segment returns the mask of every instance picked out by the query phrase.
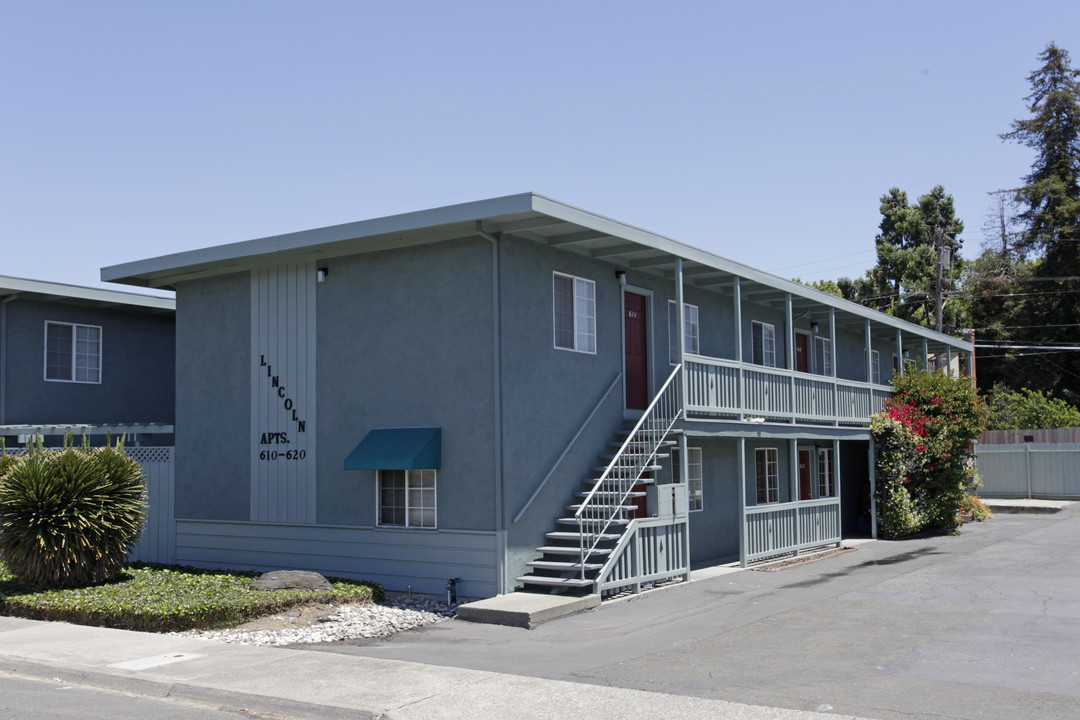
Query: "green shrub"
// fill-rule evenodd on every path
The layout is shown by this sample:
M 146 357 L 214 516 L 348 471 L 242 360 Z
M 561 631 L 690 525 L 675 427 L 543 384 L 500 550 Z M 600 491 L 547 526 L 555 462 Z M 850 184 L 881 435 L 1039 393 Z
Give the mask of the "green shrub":
M 972 520 L 980 522 L 984 520 L 991 519 L 993 516 L 988 506 L 973 494 L 967 494 L 964 499 L 961 506 L 961 513 L 970 515 Z
M 146 488 L 139 463 L 126 456 L 121 440 L 116 446 L 97 449 L 36 450 L 10 464 L 0 483 L 0 556 L 22 583 L 34 587 L 72 587 L 104 582 L 116 578 L 127 554 L 138 541 L 145 518 Z
M 1041 391 L 1024 388 L 1012 390 L 1002 385 L 994 385 L 987 397 L 991 414 L 988 429 L 995 430 L 1019 430 L 1053 428 L 1073 428 L 1080 427 L 1080 410 L 1062 399 Z
M 908 365 L 904 374 L 893 376 L 894 396 L 887 401 L 884 410 L 872 418 L 871 429 L 877 451 L 878 492 L 877 497 L 879 519 L 884 535 L 894 537 L 928 530 L 952 532 L 960 526 L 959 513 L 965 499 L 978 484 L 973 457 L 973 442 L 986 426 L 987 410 L 967 378 L 951 378 L 942 373 L 916 369 Z

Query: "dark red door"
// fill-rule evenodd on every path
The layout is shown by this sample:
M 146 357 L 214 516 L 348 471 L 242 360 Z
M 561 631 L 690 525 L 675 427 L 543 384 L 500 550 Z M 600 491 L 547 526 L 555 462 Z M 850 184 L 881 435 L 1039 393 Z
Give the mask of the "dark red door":
M 625 370 L 626 408 L 643 410 L 648 407 L 648 360 L 647 337 L 647 320 L 646 315 L 647 297 L 626 291 L 624 297 Z
M 799 468 L 799 472 L 800 500 L 808 500 L 812 499 L 811 481 L 812 473 L 812 469 L 811 465 L 812 459 L 812 453 L 808 450 L 799 450 L 798 456 Z
M 808 367 L 808 336 L 802 333 L 795 333 L 795 346 L 796 370 L 804 373 L 809 372 Z

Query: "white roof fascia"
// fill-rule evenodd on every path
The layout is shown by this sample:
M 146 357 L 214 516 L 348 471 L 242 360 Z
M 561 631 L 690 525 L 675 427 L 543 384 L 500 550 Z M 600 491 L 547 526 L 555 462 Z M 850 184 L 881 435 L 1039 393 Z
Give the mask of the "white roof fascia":
M 128 305 L 154 309 L 175 311 L 176 303 L 174 298 L 67 284 L 41 281 L 0 275 L 0 295 L 23 293 L 74 299 L 107 305 Z
M 101 268 L 102 281 L 136 284 L 131 281 L 138 277 L 192 266 L 243 260 L 263 255 L 317 248 L 324 245 L 382 235 L 420 230 L 436 226 L 487 219 L 493 217 L 531 211 L 531 192 L 402 214 L 216 246 Z
M 663 236 L 592 213 L 540 195 L 534 195 L 536 211 L 571 222 L 577 225 L 602 232 L 691 261 L 699 263 L 809 300 L 941 343 L 969 351 L 973 349 L 971 343 L 889 315 L 799 283 L 785 279 Z
M 281 253 L 316 252 L 327 246 L 397 233 L 416 232 L 442 225 L 487 220 L 534 212 L 586 229 L 594 230 L 635 244 L 719 270 L 823 305 L 950 346 L 971 351 L 971 343 L 903 320 L 708 252 L 655 233 L 534 193 L 529 192 L 315 229 L 199 249 L 101 268 L 102 281 L 143 285 L 153 276 L 164 283 L 200 267 L 216 265 L 226 272 L 229 267 L 244 269 L 257 262 L 259 257 Z

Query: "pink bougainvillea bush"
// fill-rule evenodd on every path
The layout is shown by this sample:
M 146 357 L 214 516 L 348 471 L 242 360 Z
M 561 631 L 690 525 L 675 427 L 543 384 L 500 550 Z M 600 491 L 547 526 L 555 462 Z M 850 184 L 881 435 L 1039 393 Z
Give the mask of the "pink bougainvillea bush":
M 916 369 L 908 364 L 904 374 L 893 377 L 895 394 L 871 420 L 871 429 L 875 444 L 877 463 L 877 506 L 880 526 L 885 536 L 896 537 L 926 531 L 954 531 L 960 526 L 959 513 L 965 498 L 977 484 L 974 462 L 973 442 L 986 427 L 987 409 L 967 378 L 951 378 L 940 372 Z

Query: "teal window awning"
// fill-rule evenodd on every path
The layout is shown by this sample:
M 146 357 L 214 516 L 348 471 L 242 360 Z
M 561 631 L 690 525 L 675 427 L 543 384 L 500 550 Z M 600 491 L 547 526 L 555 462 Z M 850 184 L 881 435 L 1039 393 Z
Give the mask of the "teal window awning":
M 381 428 L 371 430 L 344 460 L 344 470 L 352 470 L 362 469 L 387 470 L 439 469 L 441 465 L 441 428 Z

